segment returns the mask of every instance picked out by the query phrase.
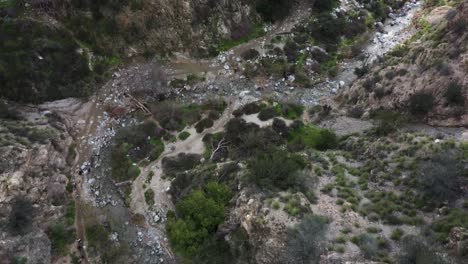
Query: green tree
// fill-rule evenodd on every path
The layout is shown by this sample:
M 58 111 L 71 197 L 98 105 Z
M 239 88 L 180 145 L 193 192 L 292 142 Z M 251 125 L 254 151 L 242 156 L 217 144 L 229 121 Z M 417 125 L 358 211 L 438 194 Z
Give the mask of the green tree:
M 225 207 L 231 197 L 231 193 L 226 185 L 211 182 L 206 185 L 204 190 L 199 189 L 194 191 L 176 205 L 177 218 L 173 217 L 168 220 L 166 227 L 170 242 L 175 251 L 186 257 L 193 257 L 198 253 L 200 246 L 216 232 L 217 226 L 224 221 L 226 211 Z

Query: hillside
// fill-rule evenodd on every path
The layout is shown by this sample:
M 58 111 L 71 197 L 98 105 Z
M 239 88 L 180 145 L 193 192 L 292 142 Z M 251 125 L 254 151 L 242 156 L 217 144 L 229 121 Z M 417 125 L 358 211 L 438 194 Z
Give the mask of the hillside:
M 96 0 L 0 0 L 0 263 L 188 263 L 199 264 L 394 263 L 455 264 L 468 262 L 468 59 L 468 1 L 366 0 L 221 0 Z
M 468 7 L 467 3 L 461 3 L 457 8 L 445 5 L 429 6 L 414 19 L 418 30 L 416 34 L 396 48 L 378 64 L 369 67 L 359 81 L 355 82 L 351 88 L 343 92 L 341 101 L 354 107 L 359 106 L 363 112 L 370 112 L 381 109 L 389 111 L 398 111 L 416 116 L 431 125 L 448 126 L 468 126 L 467 105 L 468 62 L 466 54 L 468 49 L 467 33 L 468 23 Z

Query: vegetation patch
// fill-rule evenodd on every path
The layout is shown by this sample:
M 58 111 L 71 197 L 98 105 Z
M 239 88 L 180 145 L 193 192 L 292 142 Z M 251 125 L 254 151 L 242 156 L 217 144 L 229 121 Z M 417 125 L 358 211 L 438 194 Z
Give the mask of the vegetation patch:
M 297 172 L 305 168 L 306 164 L 305 160 L 299 155 L 291 154 L 285 151 L 279 150 L 273 150 L 264 153 L 260 153 L 249 162 L 249 170 L 250 168 L 249 180 L 261 187 L 268 189 L 273 189 L 278 188 L 284 190 L 297 185 L 298 176 Z
M 213 182 L 209 182 L 203 189 L 195 190 L 186 197 L 176 204 L 176 215 L 168 217 L 168 221 L 166 227 L 168 234 L 169 240 L 175 251 L 185 257 L 189 258 L 195 256 L 204 242 L 210 239 L 216 231 L 218 225 L 222 223 L 225 219 L 226 207 L 231 197 L 231 193 L 226 185 Z
M 289 143 L 295 146 L 303 147 L 308 148 L 314 148 L 320 150 L 324 150 L 336 147 L 337 145 L 337 138 L 335 134 L 331 131 L 327 129 L 318 128 L 311 125 L 302 125 L 297 128 L 290 131 L 289 136 Z
M 144 195 L 145 199 L 147 205 L 151 207 L 153 204 L 154 206 L 154 198 L 155 194 L 153 190 L 150 187 L 149 189 L 145 191 Z

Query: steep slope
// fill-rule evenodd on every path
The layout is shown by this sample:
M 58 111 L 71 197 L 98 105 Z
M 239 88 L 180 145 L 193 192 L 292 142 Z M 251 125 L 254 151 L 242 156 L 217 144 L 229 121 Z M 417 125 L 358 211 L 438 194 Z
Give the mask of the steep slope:
M 408 113 L 424 120 L 430 125 L 455 126 L 468 126 L 468 3 L 464 1 L 454 1 L 452 6 L 427 6 L 415 21 L 419 31 L 410 40 L 396 48 L 379 63 L 371 67 L 364 76 L 341 94 L 340 100 L 350 105 L 357 105 L 370 112 L 380 109 L 393 110 Z

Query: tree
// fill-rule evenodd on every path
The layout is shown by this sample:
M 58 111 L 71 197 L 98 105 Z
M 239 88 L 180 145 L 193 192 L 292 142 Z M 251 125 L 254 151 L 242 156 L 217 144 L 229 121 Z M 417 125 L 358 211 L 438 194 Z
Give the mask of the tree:
M 200 189 L 194 191 L 176 205 L 177 218 L 173 217 L 168 219 L 166 227 L 171 244 L 177 252 L 186 257 L 194 257 L 198 252 L 200 247 L 205 241 L 209 240 L 216 231 L 218 225 L 224 221 L 226 211 L 225 207 L 231 197 L 231 193 L 226 185 L 211 182 L 206 185 L 204 190 Z

